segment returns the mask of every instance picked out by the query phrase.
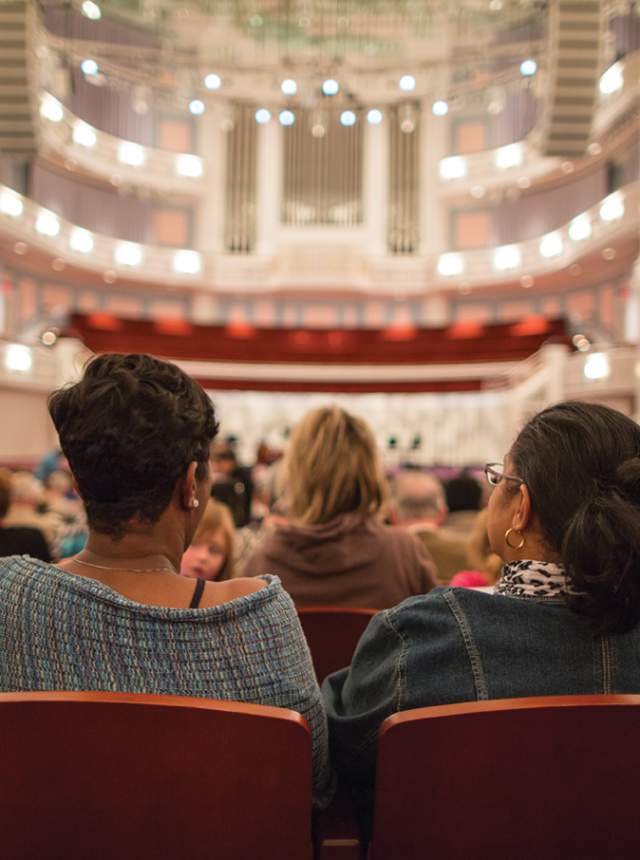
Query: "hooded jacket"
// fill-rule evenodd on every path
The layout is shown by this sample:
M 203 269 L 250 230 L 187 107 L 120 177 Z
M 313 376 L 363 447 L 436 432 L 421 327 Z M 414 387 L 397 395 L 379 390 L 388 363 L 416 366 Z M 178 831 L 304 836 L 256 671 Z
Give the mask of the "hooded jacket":
M 247 561 L 244 570 L 244 576 L 255 576 L 267 573 L 277 574 L 297 606 L 324 605 L 362 607 L 380 609 L 391 607 L 410 596 L 424 594 L 436 585 L 437 572 L 429 553 L 415 537 L 399 528 L 386 526 L 373 517 L 363 518 L 361 514 L 349 513 L 339 516 L 327 523 L 311 526 L 281 525 L 269 532 Z

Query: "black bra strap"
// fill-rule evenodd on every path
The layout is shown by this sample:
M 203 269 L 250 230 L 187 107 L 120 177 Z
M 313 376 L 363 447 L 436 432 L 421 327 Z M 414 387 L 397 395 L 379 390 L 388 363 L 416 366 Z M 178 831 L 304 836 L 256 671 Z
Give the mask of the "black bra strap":
M 199 578 L 196 583 L 191 601 L 189 607 L 191 609 L 198 608 L 201 599 L 205 584 L 205 580 Z

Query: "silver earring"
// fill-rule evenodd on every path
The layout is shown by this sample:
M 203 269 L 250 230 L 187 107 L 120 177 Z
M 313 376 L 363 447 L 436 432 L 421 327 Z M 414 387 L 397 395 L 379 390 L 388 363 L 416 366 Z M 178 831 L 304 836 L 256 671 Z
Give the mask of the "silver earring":
M 191 506 L 194 508 L 198 508 L 199 506 L 199 500 L 196 498 L 194 498 L 191 503 Z

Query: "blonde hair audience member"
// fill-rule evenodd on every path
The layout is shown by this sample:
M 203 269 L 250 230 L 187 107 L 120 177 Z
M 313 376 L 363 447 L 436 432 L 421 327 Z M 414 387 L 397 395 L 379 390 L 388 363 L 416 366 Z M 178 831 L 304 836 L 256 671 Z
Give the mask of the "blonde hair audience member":
M 232 517 L 228 508 L 220 502 L 210 499 L 191 544 L 183 554 L 180 571 L 181 575 L 188 578 L 196 578 L 211 581 L 222 581 L 232 579 L 235 574 L 235 551 L 234 528 Z
M 298 605 L 336 605 L 381 608 L 391 606 L 409 596 L 428 592 L 435 585 L 435 568 L 429 554 L 415 538 L 401 529 L 384 525 L 381 514 L 387 495 L 375 440 L 366 422 L 335 405 L 314 410 L 303 417 L 292 433 L 283 464 L 287 521 L 269 532 L 246 562 L 244 575 L 255 576 L 268 572 L 277 574 Z

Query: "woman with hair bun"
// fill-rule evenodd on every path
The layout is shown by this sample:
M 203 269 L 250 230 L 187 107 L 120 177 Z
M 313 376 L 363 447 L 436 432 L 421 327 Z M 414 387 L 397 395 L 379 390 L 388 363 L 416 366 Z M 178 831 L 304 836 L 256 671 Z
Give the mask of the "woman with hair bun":
M 536 414 L 519 433 L 503 464 L 488 464 L 485 471 L 493 490 L 488 507 L 488 531 L 491 547 L 505 562 L 493 594 L 464 588 L 448 588 L 408 600 L 374 617 L 360 640 L 350 667 L 327 677 L 323 686 L 338 769 L 365 792 L 372 789 L 377 729 L 385 718 L 396 711 L 445 703 L 544 695 L 640 693 L 640 428 L 633 420 L 605 406 L 567 401 Z
M 177 366 L 143 354 L 107 354 L 91 359 L 79 383 L 52 393 L 48 407 L 87 513 L 89 536 L 83 551 L 56 566 L 21 555 L 0 560 L 0 638 L 4 644 L 0 664 L 0 690 L 101 690 L 228 699 L 287 708 L 300 712 L 309 721 L 313 744 L 315 801 L 323 805 L 331 795 L 326 720 L 308 649 L 292 602 L 275 577 L 210 581 L 180 577 L 181 559 L 197 531 L 211 491 L 210 447 L 218 429 L 213 408 L 205 392 Z

